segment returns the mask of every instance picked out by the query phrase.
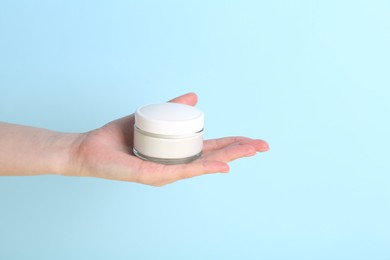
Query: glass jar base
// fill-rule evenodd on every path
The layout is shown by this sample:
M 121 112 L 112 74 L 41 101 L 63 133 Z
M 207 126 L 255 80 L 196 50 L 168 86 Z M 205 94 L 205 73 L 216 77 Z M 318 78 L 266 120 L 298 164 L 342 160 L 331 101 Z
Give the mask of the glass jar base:
M 177 158 L 173 159 L 161 158 L 150 157 L 142 154 L 138 152 L 134 147 L 133 149 L 133 153 L 139 158 L 143 160 L 161 164 L 173 165 L 176 164 L 183 164 L 191 162 L 197 159 L 201 156 L 202 152 L 199 153 L 193 156 L 184 158 Z

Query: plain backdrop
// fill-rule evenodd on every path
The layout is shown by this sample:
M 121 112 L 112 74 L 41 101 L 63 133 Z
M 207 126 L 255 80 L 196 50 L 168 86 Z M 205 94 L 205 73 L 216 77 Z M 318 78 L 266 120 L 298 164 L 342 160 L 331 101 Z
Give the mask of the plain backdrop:
M 96 128 L 114 119 L 130 114 L 140 105 L 164 101 L 190 91 L 199 93 L 199 107 L 206 115 L 206 138 L 243 135 L 267 140 L 272 148 L 269 152 L 234 162 L 228 175 L 216 174 L 178 182 L 161 188 L 90 178 L 48 176 L 0 178 L 0 259 L 203 259 L 355 259 L 390 259 L 390 47 L 390 3 L 386 1 L 202 1 L 134 1 L 50 0 L 24 1 L 0 0 L 0 120 L 68 132 L 82 132 Z

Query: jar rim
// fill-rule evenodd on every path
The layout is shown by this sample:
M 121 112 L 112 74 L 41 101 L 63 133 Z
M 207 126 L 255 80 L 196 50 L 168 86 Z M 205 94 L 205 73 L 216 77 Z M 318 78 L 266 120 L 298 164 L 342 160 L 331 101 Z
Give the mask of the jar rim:
M 145 131 L 134 125 L 134 131 L 136 131 L 144 135 L 152 137 L 168 139 L 182 139 L 192 137 L 203 134 L 204 129 L 202 129 L 199 131 L 194 133 L 181 135 L 170 135 L 153 133 Z

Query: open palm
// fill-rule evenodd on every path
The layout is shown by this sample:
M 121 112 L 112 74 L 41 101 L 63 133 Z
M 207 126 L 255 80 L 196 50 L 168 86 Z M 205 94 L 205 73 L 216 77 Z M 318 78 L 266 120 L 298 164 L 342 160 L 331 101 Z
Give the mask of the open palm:
M 100 128 L 81 135 L 75 146 L 72 166 L 68 175 L 87 176 L 134 182 L 156 186 L 160 186 L 180 180 L 197 176 L 209 173 L 228 172 L 229 168 L 227 163 L 233 160 L 244 157 L 252 156 L 259 152 L 263 152 L 268 150 L 268 145 L 265 141 L 252 139 L 245 137 L 228 137 L 204 141 L 204 146 L 202 156 L 198 159 L 192 162 L 186 164 L 172 165 L 167 165 L 144 161 L 133 155 L 132 151 L 133 145 L 133 135 L 134 115 L 132 115 L 113 121 Z M 194 106 L 197 102 L 197 96 L 193 93 L 189 93 L 171 100 L 170 102 L 181 103 Z

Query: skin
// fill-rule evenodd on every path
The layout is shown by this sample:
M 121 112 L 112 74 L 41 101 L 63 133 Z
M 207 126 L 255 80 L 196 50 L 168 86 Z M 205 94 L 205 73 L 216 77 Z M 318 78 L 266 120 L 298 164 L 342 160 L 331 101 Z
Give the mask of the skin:
M 132 154 L 133 142 L 134 113 L 126 117 L 115 120 L 97 129 L 84 133 L 63 133 L 37 128 L 0 122 L 0 175 L 15 176 L 49 174 L 60 174 L 66 176 L 94 177 L 115 180 L 139 183 L 155 186 L 162 186 L 180 180 L 211 173 L 229 173 L 229 162 L 240 158 L 253 156 L 258 152 L 265 152 L 270 148 L 265 141 L 246 137 L 228 137 L 208 140 L 204 141 L 204 147 L 202 157 L 188 164 L 172 165 L 164 165 L 141 160 Z M 197 96 L 192 92 L 173 99 L 169 102 L 180 103 L 195 106 L 197 102 Z

